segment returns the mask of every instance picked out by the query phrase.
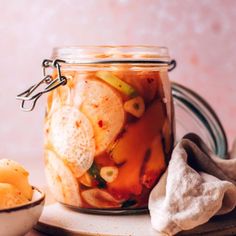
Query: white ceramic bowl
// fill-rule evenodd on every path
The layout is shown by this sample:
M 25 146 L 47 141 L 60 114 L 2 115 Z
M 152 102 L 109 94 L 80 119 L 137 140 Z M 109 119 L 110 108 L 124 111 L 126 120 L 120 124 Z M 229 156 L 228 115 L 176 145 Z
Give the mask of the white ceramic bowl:
M 5 209 L 0 210 L 0 236 L 19 236 L 24 235 L 32 229 L 33 227 L 37 222 L 42 212 L 45 200 L 45 194 L 41 191 L 35 187 L 33 187 L 33 195 L 32 199 L 29 203 L 11 208 Z

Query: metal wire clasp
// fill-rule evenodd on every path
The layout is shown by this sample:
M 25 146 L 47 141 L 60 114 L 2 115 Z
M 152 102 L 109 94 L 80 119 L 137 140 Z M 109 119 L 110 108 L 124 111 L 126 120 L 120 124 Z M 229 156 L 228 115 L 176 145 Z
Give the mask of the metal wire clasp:
M 58 60 L 58 59 L 53 61 L 48 59 L 46 59 L 42 62 L 43 74 L 44 78 L 42 80 L 25 91 L 16 96 L 16 99 L 21 100 L 21 109 L 24 111 L 32 111 L 35 107 L 37 101 L 43 94 L 48 92 L 62 85 L 66 85 L 67 81 L 66 77 L 61 75 L 61 71 L 60 67 L 61 67 L 60 63 L 64 63 L 66 62 L 62 60 Z M 55 79 L 50 75 L 46 73 L 49 67 L 58 69 L 57 70 L 57 76 Z M 45 83 L 46 85 L 47 86 L 40 90 L 36 93 L 35 93 L 38 88 Z M 29 102 L 32 104 L 28 107 L 25 107 L 25 102 Z
M 177 64 L 176 60 L 172 59 L 168 64 L 169 68 L 168 69 L 169 72 L 175 69 L 177 65 Z
M 48 92 L 62 85 L 66 85 L 67 83 L 67 79 L 66 77 L 61 75 L 61 63 L 66 63 L 66 61 L 57 59 L 53 61 L 48 59 L 45 59 L 42 64 L 43 70 L 43 74 L 44 78 L 42 80 L 25 91 L 24 92 L 17 95 L 16 99 L 21 100 L 21 109 L 24 111 L 32 111 L 35 107 L 37 101 L 43 94 Z M 94 61 L 82 63 L 79 64 L 86 64 L 93 63 L 97 64 L 124 63 L 150 63 L 150 61 L 139 61 L 141 60 L 135 61 L 131 60 L 131 61 L 127 60 L 117 61 L 118 60 L 112 61 L 104 61 L 98 60 L 100 61 Z M 152 61 L 152 63 L 163 64 L 167 64 L 168 66 L 168 71 L 172 71 L 176 66 L 176 61 L 174 60 L 168 61 L 155 60 L 157 61 Z M 48 68 L 56 68 L 57 72 L 57 76 L 55 79 L 50 75 L 46 73 Z M 45 85 L 47 86 L 40 90 L 36 93 L 36 91 L 42 84 L 47 84 Z M 32 106 L 26 107 L 25 105 L 26 102 L 30 102 Z

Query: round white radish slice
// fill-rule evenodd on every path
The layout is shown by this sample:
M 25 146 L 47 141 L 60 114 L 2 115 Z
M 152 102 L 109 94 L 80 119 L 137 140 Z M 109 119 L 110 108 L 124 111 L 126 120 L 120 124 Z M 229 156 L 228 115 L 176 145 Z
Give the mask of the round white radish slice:
M 61 102 L 57 91 L 55 90 L 48 95 L 48 99 L 46 111 L 47 111 L 46 114 L 44 124 L 44 134 L 45 134 L 44 138 L 44 142 L 47 146 L 49 140 L 48 138 L 48 134 L 50 129 L 51 123 L 51 118 L 52 114 L 54 114 L 61 106 Z
M 91 166 L 93 162 L 94 158 L 95 150 L 95 145 L 93 129 L 91 124 L 87 117 L 77 109 L 69 106 L 63 106 L 53 114 L 50 123 L 49 138 L 52 144 L 56 151 L 60 156 L 71 168 L 74 174 L 78 177 L 82 176 Z
M 56 156 L 56 154 L 51 151 L 47 150 L 45 154 L 45 171 L 47 180 L 50 190 L 54 196 L 57 201 L 75 206 L 81 206 L 81 200 L 79 194 L 79 187 L 75 177 L 74 177 L 72 172 L 71 171 L 60 158 Z
M 58 88 L 57 89 L 52 91 L 48 96 L 47 107 L 47 118 L 50 118 L 52 114 L 62 106 L 65 105 L 71 105 L 71 91 L 69 87 L 67 86 L 63 86 Z
M 99 189 L 97 188 L 93 188 L 95 189 L 86 190 L 82 192 L 82 198 L 89 204 L 94 207 L 99 208 L 116 208 L 121 206 L 120 202 L 107 192 Z
M 78 81 L 76 87 L 76 95 L 74 101 L 76 105 L 80 107 L 81 111 L 86 115 L 92 124 L 93 128 L 96 145 L 96 155 L 97 155 L 104 151 L 108 146 L 115 138 L 120 131 L 124 123 L 125 115 L 122 100 L 120 96 L 108 85 L 100 81 L 82 78 L 78 78 Z
M 56 89 L 55 91 L 52 91 L 48 96 L 47 106 L 46 111 L 47 109 L 47 113 L 46 117 L 49 118 L 50 118 L 53 113 L 58 109 L 59 109 L 61 105 L 61 101 L 58 93 Z

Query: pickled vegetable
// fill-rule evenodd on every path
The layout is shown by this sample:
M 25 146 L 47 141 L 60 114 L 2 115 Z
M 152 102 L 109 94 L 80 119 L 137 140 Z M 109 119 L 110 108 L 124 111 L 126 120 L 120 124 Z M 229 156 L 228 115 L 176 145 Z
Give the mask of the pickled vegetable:
M 79 182 L 85 186 L 90 187 L 92 187 L 93 184 L 91 176 L 86 172 L 86 173 L 79 178 Z
M 124 124 L 125 116 L 122 101 L 121 99 L 115 91 L 107 85 L 99 81 L 91 80 L 80 79 L 76 86 L 77 95 L 76 99 L 77 103 L 76 104 L 80 109 L 84 113 L 91 123 L 93 128 L 96 147 L 95 154 L 98 155 L 104 151 L 105 151 L 109 144 L 114 140 L 116 136 L 120 131 Z
M 126 112 L 128 112 L 134 116 L 138 118 L 140 118 L 143 114 L 145 111 L 145 105 L 143 100 L 142 97 L 138 96 L 139 97 L 136 97 L 125 102 L 124 104 L 124 108 Z
M 145 156 L 146 151 L 150 146 L 157 133 L 161 131 L 165 119 L 164 114 L 164 108 L 163 104 L 160 100 L 156 100 L 146 111 L 144 115 L 135 123 L 130 125 L 124 135 L 120 138 L 112 151 L 112 156 L 113 160 L 117 163 L 124 163 L 119 169 L 119 173 L 117 179 L 113 182 L 108 185 L 109 189 L 115 194 L 120 197 L 126 197 L 132 194 L 137 195 L 141 194 L 142 189 L 142 185 L 140 181 L 141 168 L 143 164 Z
M 94 162 L 90 169 L 88 171 L 89 175 L 95 180 L 95 185 L 99 188 L 105 188 L 106 186 L 106 182 L 100 175 L 100 171 L 98 167 L 95 162 Z
M 14 161 L 6 159 L 1 159 L 0 162 L 0 183 L 6 183 L 10 184 L 18 189 L 26 199 L 31 200 L 33 192 L 32 188 L 29 183 L 28 180 L 28 173 L 21 165 Z M 12 188 L 9 188 L 9 191 L 16 191 Z M 7 190 L 9 186 L 6 186 Z
M 130 97 L 134 97 L 138 95 L 136 90 L 131 86 L 127 83 L 120 79 L 110 72 L 106 71 L 100 71 L 96 73 L 96 76 L 112 86 L 113 87 L 119 91 Z
M 73 174 L 72 172 L 66 165 L 56 154 L 51 151 L 47 150 L 45 154 L 45 171 L 48 183 L 51 191 L 57 201 L 68 204 L 76 206 L 81 206 L 81 199 L 79 193 L 79 186 L 76 179 Z
M 127 69 L 127 67 L 124 67 L 123 70 L 117 70 L 112 73 L 126 83 L 132 85 L 133 89 L 137 92 L 135 96 L 140 95 L 147 103 L 158 97 L 160 97 L 159 93 L 163 93 L 162 90 L 162 83 L 161 83 L 159 78 L 160 76 L 158 71 L 148 71 L 150 70 L 144 71 L 135 71 Z
M 139 65 L 124 63 L 111 65 L 103 65 L 99 64 L 95 66 L 87 65 L 80 68 L 71 66 L 66 70 L 62 70 L 62 74 L 68 77 L 67 84 L 53 91 L 49 96 L 45 124 L 46 173 L 50 188 L 58 201 L 80 208 L 117 209 L 132 209 L 147 207 L 149 193 L 159 179 L 166 168 L 173 145 L 173 109 L 168 79 L 164 76 L 166 68 L 161 73 L 156 66 Z M 106 54 L 100 57 L 106 58 Z M 133 58 L 131 54 L 128 58 Z
M 83 113 L 76 109 L 72 107 L 68 106 L 62 106 L 59 110 L 52 115 L 51 122 L 50 136 L 51 142 L 54 147 L 56 151 L 65 162 L 70 166 L 76 177 L 82 176 L 92 165 L 95 153 L 95 142 L 93 137 L 94 135 L 92 126 L 90 122 Z
M 121 205 L 119 201 L 117 200 L 111 195 L 105 191 L 103 190 L 98 189 L 94 188 L 96 189 L 92 189 L 84 191 L 81 193 L 83 200 L 84 200 L 90 205 L 93 207 L 100 208 L 116 208 L 120 206 Z
M 117 178 L 118 174 L 118 168 L 113 166 L 104 166 L 106 167 L 102 167 L 100 171 L 100 175 L 106 182 L 111 183 Z
M 142 178 L 142 183 L 148 188 L 152 188 L 154 185 L 158 180 L 163 172 L 166 168 L 165 156 L 163 150 L 162 144 L 161 135 L 159 135 L 155 137 L 151 144 L 150 149 L 150 153 L 149 157 L 144 166 L 144 172 Z
M 0 209 L 4 209 L 14 207 L 18 205 L 21 205 L 26 203 L 30 200 L 26 198 L 18 188 L 13 185 L 6 183 L 0 183 Z

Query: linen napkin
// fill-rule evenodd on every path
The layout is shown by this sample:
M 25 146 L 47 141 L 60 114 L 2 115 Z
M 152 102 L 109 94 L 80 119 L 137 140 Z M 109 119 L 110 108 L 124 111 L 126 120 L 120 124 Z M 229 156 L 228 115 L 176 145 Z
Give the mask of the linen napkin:
M 236 205 L 236 159 L 223 160 L 213 154 L 203 141 L 196 135 L 191 133 L 185 136 L 176 146 L 173 151 L 171 159 L 168 168 L 152 191 L 149 198 L 149 207 L 151 218 L 152 227 L 159 232 L 165 235 L 174 235 L 183 230 L 188 230 L 207 222 L 213 216 L 227 213 L 234 209 Z M 236 154 L 235 150 L 230 154 Z

